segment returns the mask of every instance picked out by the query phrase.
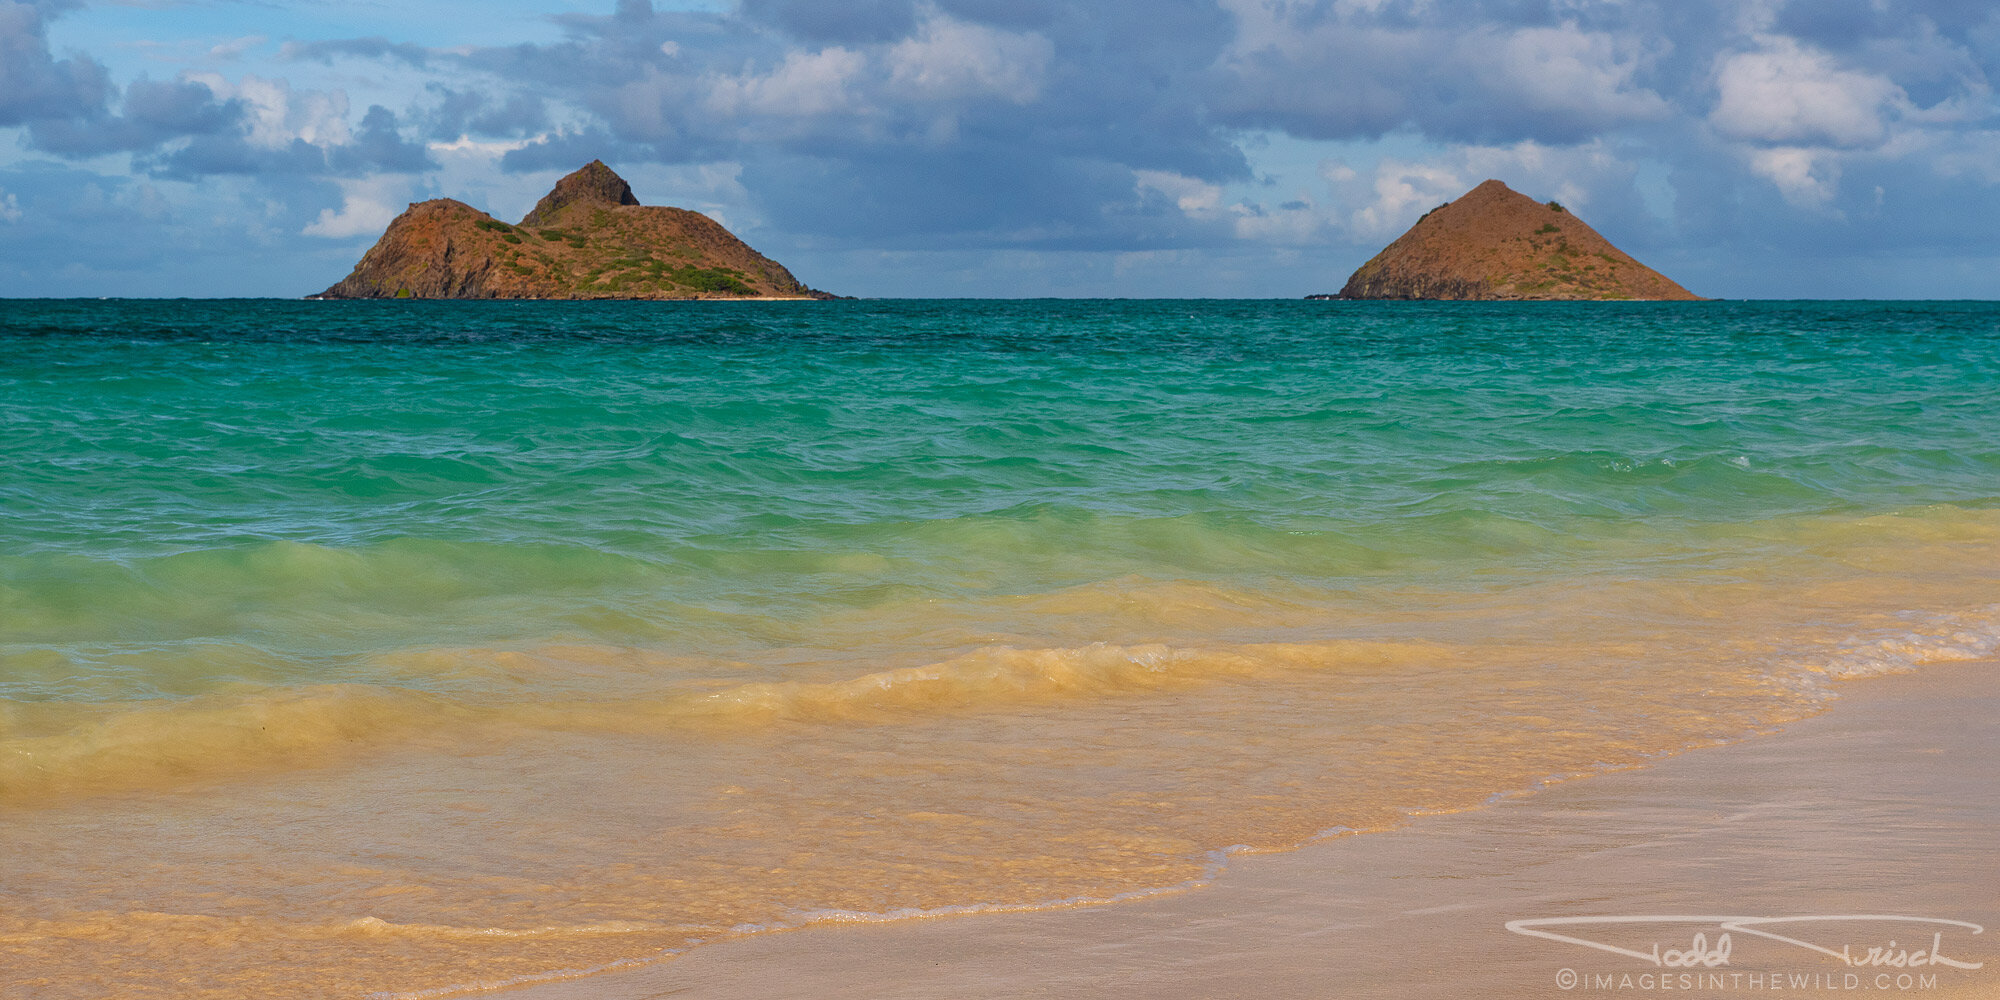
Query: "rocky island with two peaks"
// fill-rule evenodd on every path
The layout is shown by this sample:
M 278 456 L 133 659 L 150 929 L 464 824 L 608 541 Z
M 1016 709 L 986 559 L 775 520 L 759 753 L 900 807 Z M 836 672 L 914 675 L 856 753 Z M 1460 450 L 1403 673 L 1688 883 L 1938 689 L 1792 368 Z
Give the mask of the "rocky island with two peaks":
M 389 226 L 348 277 L 314 297 L 333 299 L 384 298 L 459 299 L 822 299 L 834 296 L 805 287 L 785 267 L 763 256 L 704 214 L 676 208 L 640 205 L 627 182 L 598 160 L 561 179 L 520 223 L 511 225 L 457 200 L 439 199 L 413 204 Z
M 1308 296 L 1317 299 L 1536 300 L 1699 300 L 1698 296 L 1626 254 L 1556 202 L 1539 203 L 1495 180 L 1486 180 L 1465 195 L 1426 214 L 1413 227 L 1353 273 L 1339 294 Z

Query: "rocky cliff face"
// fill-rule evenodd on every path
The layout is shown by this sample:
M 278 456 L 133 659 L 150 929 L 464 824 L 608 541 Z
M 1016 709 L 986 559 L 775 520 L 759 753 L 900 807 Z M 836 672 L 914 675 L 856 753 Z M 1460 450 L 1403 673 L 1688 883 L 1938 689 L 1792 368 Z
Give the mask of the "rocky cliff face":
M 560 180 L 518 226 L 502 222 L 461 202 L 446 198 L 415 204 L 394 220 L 349 276 L 319 295 L 327 298 L 600 299 L 828 298 L 797 281 L 784 267 L 758 253 L 705 215 L 683 209 L 641 206 L 627 183 L 603 163 L 595 161 Z
M 1355 272 L 1337 297 L 1345 299 L 1575 300 L 1635 299 L 1692 301 L 1698 297 L 1613 246 L 1588 225 L 1553 203 L 1539 203 L 1490 179 L 1458 199 L 1436 209 Z

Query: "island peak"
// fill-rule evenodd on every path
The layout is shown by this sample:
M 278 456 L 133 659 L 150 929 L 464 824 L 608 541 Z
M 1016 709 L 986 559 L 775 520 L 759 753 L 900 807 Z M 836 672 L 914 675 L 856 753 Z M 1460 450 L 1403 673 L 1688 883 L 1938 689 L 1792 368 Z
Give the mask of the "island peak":
M 679 299 L 832 298 L 801 283 L 783 266 L 759 253 L 702 213 L 671 207 L 642 205 L 624 179 L 601 161 L 595 160 L 559 180 L 517 226 L 452 198 L 415 203 L 393 221 L 346 278 L 319 294 L 320 298 L 587 299 Z
M 537 226 L 554 225 L 566 211 L 576 206 L 607 207 L 640 205 L 628 182 L 600 160 L 593 161 L 560 179 L 552 189 L 521 222 L 521 226 Z
M 1623 252 L 1556 201 L 1538 202 L 1491 178 L 1419 219 L 1409 230 L 1353 273 L 1337 297 L 1348 299 L 1529 300 L 1693 300 L 1699 297 Z

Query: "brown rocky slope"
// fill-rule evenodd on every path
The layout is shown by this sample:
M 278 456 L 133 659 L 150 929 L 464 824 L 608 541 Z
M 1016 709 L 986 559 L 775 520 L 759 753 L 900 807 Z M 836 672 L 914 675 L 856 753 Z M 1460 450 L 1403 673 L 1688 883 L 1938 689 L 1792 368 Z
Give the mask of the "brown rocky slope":
M 578 299 L 694 299 L 831 298 L 802 284 L 784 267 L 760 254 L 704 214 L 676 208 L 640 205 L 627 183 L 602 162 L 594 161 L 562 179 L 518 225 L 510 225 L 461 202 L 445 198 L 414 204 L 396 219 L 346 278 L 319 294 L 319 298 Z
M 1695 300 L 1700 298 L 1616 248 L 1585 223 L 1555 203 L 1538 203 L 1495 180 L 1487 180 L 1465 195 L 1426 214 L 1412 228 L 1353 273 L 1337 297 L 1344 299 L 1574 300 L 1640 299 L 1647 300 Z

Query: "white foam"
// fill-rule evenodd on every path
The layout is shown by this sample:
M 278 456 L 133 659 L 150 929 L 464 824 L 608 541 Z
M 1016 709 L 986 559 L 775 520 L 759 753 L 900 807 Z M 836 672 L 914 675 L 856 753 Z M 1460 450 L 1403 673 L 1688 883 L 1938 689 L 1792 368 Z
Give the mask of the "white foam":
M 1953 616 L 1907 615 L 1908 627 L 1875 630 L 1851 636 L 1838 643 L 1830 653 L 1799 663 L 1800 668 L 1835 679 L 1862 677 L 1909 672 L 1933 662 L 1959 662 L 1988 658 L 2000 651 L 2000 604 Z

